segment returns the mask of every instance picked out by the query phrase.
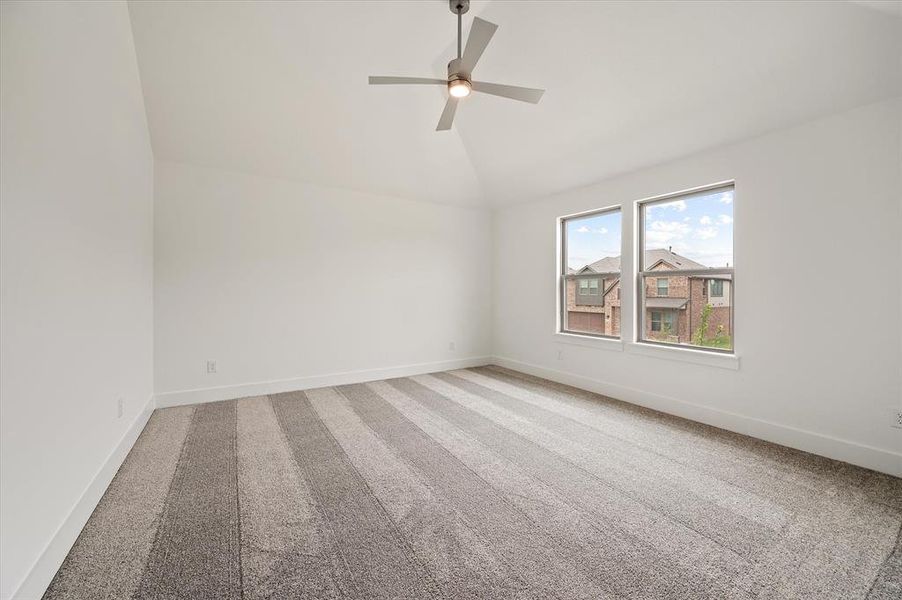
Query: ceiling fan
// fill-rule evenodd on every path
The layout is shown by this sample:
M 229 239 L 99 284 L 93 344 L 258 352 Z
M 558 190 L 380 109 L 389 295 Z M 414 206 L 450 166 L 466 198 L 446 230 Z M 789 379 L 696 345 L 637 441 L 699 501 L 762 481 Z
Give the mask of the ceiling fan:
M 442 79 L 413 77 L 369 76 L 369 85 L 421 84 L 426 85 L 444 85 L 448 87 L 449 96 L 436 129 L 437 131 L 450 130 L 459 101 L 473 92 L 479 92 L 535 104 L 541 99 L 545 90 L 474 81 L 471 76 L 473 70 L 495 32 L 498 26 L 475 16 L 465 48 L 461 51 L 461 16 L 469 10 L 469 0 L 449 0 L 451 12 L 457 15 L 457 58 L 448 62 L 448 80 Z

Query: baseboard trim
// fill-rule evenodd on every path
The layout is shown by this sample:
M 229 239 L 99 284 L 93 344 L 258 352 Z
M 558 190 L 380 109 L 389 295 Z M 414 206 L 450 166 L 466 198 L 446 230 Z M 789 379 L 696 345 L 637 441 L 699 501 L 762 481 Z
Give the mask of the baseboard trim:
M 155 394 L 156 407 L 161 408 L 218 401 L 324 387 L 349 384 L 422 374 L 432 372 L 481 366 L 491 363 L 491 357 L 482 356 L 468 358 L 354 371 L 327 374 L 215 387 L 166 392 Z
M 143 430 L 155 408 L 153 395 L 151 396 L 141 411 L 123 435 L 60 526 L 45 547 L 11 598 L 18 600 L 35 600 L 41 598 L 68 553 L 140 434 Z
M 818 433 L 718 409 L 687 402 L 676 398 L 650 393 L 633 388 L 609 383 L 583 376 L 496 355 L 492 360 L 494 364 L 638 405 L 789 447 L 896 476 L 902 478 L 902 454 Z

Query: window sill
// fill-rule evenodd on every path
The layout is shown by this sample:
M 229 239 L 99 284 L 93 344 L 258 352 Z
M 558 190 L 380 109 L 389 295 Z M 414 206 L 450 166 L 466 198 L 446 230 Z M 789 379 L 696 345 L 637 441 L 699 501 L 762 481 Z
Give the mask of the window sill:
M 740 365 L 739 357 L 733 354 L 718 353 L 679 347 L 670 347 L 638 342 L 627 343 L 627 350 L 632 353 L 667 360 L 673 360 L 732 370 L 738 370 Z
M 555 342 L 558 343 L 579 346 L 596 349 L 602 349 L 612 351 L 623 351 L 624 342 L 620 339 L 612 338 L 561 332 L 555 332 L 556 337 Z

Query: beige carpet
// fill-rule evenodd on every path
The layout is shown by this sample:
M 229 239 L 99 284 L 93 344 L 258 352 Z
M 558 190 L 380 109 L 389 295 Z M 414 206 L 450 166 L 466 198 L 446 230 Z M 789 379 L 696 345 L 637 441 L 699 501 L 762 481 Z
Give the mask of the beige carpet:
M 156 411 L 50 586 L 45 598 L 289 599 L 294 598 L 542 598 L 737 598 L 902 599 L 902 480 L 635 407 L 505 369 L 489 367 Z

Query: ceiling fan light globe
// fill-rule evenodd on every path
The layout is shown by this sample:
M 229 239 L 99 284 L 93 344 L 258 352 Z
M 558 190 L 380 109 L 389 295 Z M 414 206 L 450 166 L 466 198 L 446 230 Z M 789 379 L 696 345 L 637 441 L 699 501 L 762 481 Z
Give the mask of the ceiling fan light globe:
M 456 80 L 449 83 L 449 92 L 452 97 L 461 98 L 468 96 L 471 91 L 471 86 L 468 81 L 461 79 L 460 80 Z

